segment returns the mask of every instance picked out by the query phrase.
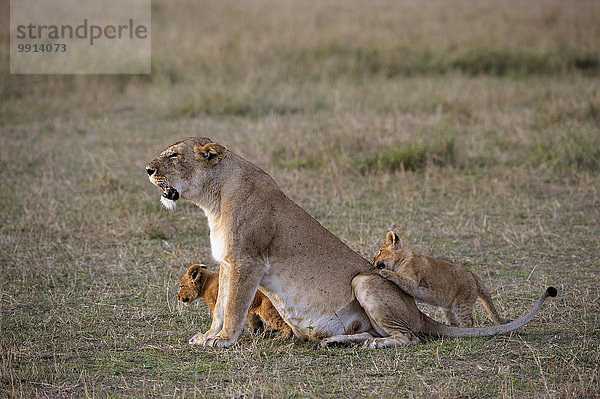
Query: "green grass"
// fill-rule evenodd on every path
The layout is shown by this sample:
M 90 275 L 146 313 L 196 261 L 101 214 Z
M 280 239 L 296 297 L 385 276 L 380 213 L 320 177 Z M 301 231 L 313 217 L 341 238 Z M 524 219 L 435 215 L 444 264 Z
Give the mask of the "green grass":
M 600 136 L 585 132 L 583 134 L 572 132 L 549 138 L 550 143 L 540 143 L 537 147 L 537 156 L 533 161 L 539 163 L 547 163 L 559 171 L 571 168 L 595 171 L 600 170 Z
M 439 166 L 452 165 L 454 162 L 455 139 L 451 137 L 445 140 L 437 140 L 431 143 L 415 142 L 400 143 L 390 148 L 386 148 L 378 149 L 374 155 L 368 156 L 358 163 L 358 170 L 364 173 L 369 171 L 388 172 L 393 172 L 399 170 L 409 170 L 413 171 L 422 170 L 431 165 Z
M 600 336 L 598 290 L 600 279 L 599 83 L 600 5 L 596 2 L 504 2 L 315 2 L 311 4 L 262 0 L 253 3 L 184 1 L 176 7 L 161 1 L 153 2 L 153 74 L 146 76 L 96 76 L 8 75 L 8 59 L 0 57 L 0 178 L 0 397 L 491 397 L 597 397 L 600 393 Z M 392 228 L 424 252 L 465 262 L 490 288 L 500 313 L 514 319 L 527 310 L 546 286 L 555 285 L 560 292 L 528 326 L 509 336 L 471 339 L 423 339 L 421 346 L 375 351 L 351 347 L 323 349 L 316 345 L 244 333 L 236 347 L 225 350 L 190 347 L 186 340 L 211 325 L 205 305 L 181 309 L 176 302 L 177 280 L 191 263 L 203 262 L 213 267 L 204 212 L 185 202 L 169 213 L 159 205 L 160 191 L 148 183 L 144 167 L 167 144 L 189 135 L 208 135 L 268 171 L 289 195 L 339 237 L 370 260 Z M 477 325 L 490 324 L 481 306 L 475 305 Z M 10 41 L 5 30 L 0 39 L 6 49 Z M 4 1 L 0 15 L 9 15 Z M 437 318 L 436 310 L 422 307 Z

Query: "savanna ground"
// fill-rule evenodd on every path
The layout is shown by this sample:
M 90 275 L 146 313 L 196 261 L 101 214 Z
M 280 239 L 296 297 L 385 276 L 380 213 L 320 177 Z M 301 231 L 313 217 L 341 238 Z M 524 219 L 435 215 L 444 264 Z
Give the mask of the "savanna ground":
M 8 74 L 8 28 L 1 31 L 0 174 L 3 188 L 0 192 L 0 397 L 516 397 L 598 397 L 600 393 L 600 258 L 600 2 L 506 1 L 336 1 L 318 2 L 261 0 L 252 2 L 153 2 L 153 74 L 145 76 L 23 76 Z M 187 339 L 210 324 L 206 306 L 182 308 L 175 303 L 178 278 L 192 262 L 214 265 L 210 257 L 207 223 L 201 210 L 182 202 L 174 213 L 159 206 L 160 191 L 148 182 L 143 166 L 172 141 L 190 135 L 207 135 L 267 170 L 290 196 L 339 237 L 370 260 L 392 227 L 423 251 L 465 262 L 490 288 L 502 314 L 513 319 L 525 312 L 548 284 L 560 291 L 528 326 L 508 336 L 470 339 L 423 339 L 421 346 L 373 351 L 353 347 L 322 349 L 318 345 L 244 334 L 236 347 L 224 350 L 188 346 Z M 491 323 L 477 304 L 477 325 Z M 2 2 L 3 27 L 8 25 L 8 2 Z

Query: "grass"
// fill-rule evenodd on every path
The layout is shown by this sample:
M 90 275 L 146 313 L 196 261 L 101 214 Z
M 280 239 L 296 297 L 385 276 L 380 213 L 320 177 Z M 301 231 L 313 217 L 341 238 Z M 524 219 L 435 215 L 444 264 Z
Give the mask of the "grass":
M 400 143 L 390 148 L 386 148 L 378 149 L 373 155 L 366 157 L 358 163 L 358 169 L 363 173 L 374 170 L 380 172 L 382 171 L 393 172 L 397 170 L 413 170 L 411 171 L 423 170 L 431 164 L 441 166 L 451 165 L 454 161 L 454 138 L 450 137 L 444 141 L 440 140 L 433 141 L 432 143 L 414 142 L 410 141 L 405 143 Z
M 162 1 L 153 2 L 153 74 L 146 76 L 94 76 L 8 75 L 8 31 L 1 31 L 0 98 L 0 241 L 0 396 L 7 397 L 546 397 L 584 398 L 600 396 L 599 282 L 599 108 L 600 6 L 595 2 L 494 2 L 315 2 L 311 4 L 262 0 L 250 3 L 181 1 L 176 8 Z M 554 284 L 560 292 L 531 324 L 510 336 L 470 339 L 423 339 L 421 346 L 368 352 L 355 347 L 323 349 L 315 345 L 244 333 L 238 345 L 225 351 L 188 346 L 187 338 L 211 324 L 205 306 L 181 308 L 175 303 L 178 278 L 192 262 L 211 264 L 207 223 L 201 210 L 183 202 L 174 213 L 160 208 L 159 191 L 148 182 L 143 167 L 166 145 L 188 135 L 208 135 L 265 169 L 293 199 L 352 247 L 370 259 L 392 228 L 424 252 L 465 262 L 490 287 L 501 314 L 514 319 L 530 307 L 543 288 Z M 480 305 L 475 305 L 477 325 L 490 323 Z

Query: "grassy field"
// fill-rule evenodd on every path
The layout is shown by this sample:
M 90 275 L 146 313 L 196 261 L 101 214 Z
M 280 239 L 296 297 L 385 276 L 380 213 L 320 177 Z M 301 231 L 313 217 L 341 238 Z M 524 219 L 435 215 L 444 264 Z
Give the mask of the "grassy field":
M 0 397 L 400 397 L 449 398 L 600 397 L 600 23 L 600 1 L 338 1 L 169 2 L 152 1 L 153 74 L 145 76 L 29 76 L 8 74 L 8 29 L 0 30 L 0 175 L 4 187 L 0 194 Z M 207 135 L 268 171 L 287 194 L 354 249 L 370 260 L 391 228 L 425 252 L 462 261 L 487 284 L 502 315 L 514 319 L 526 311 L 546 286 L 554 285 L 560 292 L 528 326 L 508 336 L 465 339 L 423 339 L 421 346 L 374 351 L 354 347 L 323 349 L 316 345 L 245 333 L 235 347 L 225 350 L 188 346 L 187 339 L 211 324 L 205 304 L 184 308 L 176 304 L 177 280 L 190 264 L 200 262 L 215 267 L 210 255 L 207 224 L 202 211 L 185 202 L 169 213 L 159 205 L 160 191 L 149 183 L 143 167 L 163 148 L 183 136 Z M 477 325 L 490 324 L 481 306 L 476 304 Z M 7 27 L 8 4 L 1 2 L 0 13 Z

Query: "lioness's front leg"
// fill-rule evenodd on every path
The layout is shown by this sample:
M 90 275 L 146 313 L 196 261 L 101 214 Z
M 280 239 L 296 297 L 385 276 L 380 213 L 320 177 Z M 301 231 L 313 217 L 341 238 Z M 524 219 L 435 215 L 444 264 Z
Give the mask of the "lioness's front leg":
M 235 343 L 243 329 L 244 323 L 250 306 L 258 289 L 258 286 L 265 272 L 261 267 L 252 262 L 232 262 L 229 266 L 229 270 L 227 283 L 227 296 L 224 300 L 224 312 L 222 326 L 221 330 L 214 336 L 211 337 L 206 335 L 204 345 L 220 347 L 229 347 Z
M 223 327 L 224 313 L 225 305 L 229 290 L 228 291 L 229 283 L 229 264 L 222 262 L 220 263 L 219 280 L 219 290 L 217 295 L 217 299 L 214 310 L 212 313 L 212 320 L 210 329 L 205 333 L 200 332 L 196 334 L 189 340 L 189 344 L 199 344 L 204 345 L 208 339 L 213 338 L 220 332 Z

